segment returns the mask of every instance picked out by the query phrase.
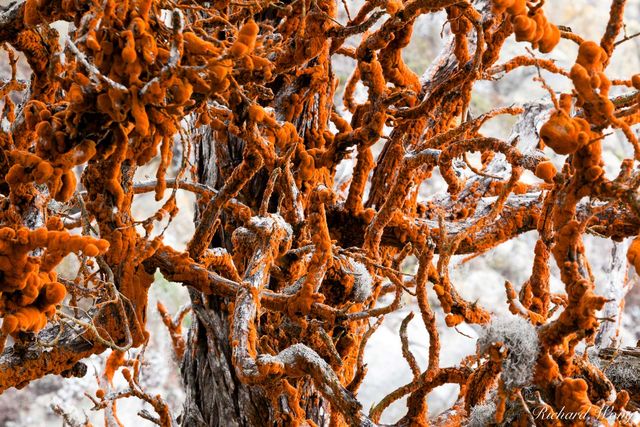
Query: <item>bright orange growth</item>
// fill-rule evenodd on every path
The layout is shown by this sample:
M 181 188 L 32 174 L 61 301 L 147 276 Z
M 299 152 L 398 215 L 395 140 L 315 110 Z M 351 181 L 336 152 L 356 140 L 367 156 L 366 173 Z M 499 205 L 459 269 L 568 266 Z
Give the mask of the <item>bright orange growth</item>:
M 636 271 L 640 271 L 640 238 L 636 237 L 633 240 L 628 250 L 627 254 L 627 258 L 630 264 L 633 265 Z
M 386 11 L 391 15 L 396 14 L 398 11 L 403 9 L 403 5 L 401 0 L 387 0 L 385 6 Z
M 570 117 L 567 111 L 561 109 L 553 111 L 549 120 L 544 124 L 540 130 L 540 135 L 543 142 L 557 153 L 563 155 L 572 154 L 587 143 L 589 139 L 590 130 L 589 123 L 583 119 Z
M 550 53 L 560 41 L 560 31 L 556 25 L 548 22 L 541 8 L 536 8 L 534 12 L 528 11 L 526 0 L 492 0 L 493 9 L 498 13 L 506 12 L 510 17 L 511 22 L 513 26 L 517 41 L 527 41 L 531 43 L 532 47 L 543 53 Z
M 536 167 L 535 171 L 535 175 L 539 178 L 548 183 L 552 183 L 553 179 L 556 175 L 557 171 L 555 167 L 552 162 L 548 161 L 544 161 L 539 163 Z
M 169 331 L 175 355 L 178 360 L 181 360 L 185 351 L 185 343 L 182 332 L 182 322 L 187 311 L 178 314 L 177 318 L 174 321 L 169 314 L 166 307 L 159 300 L 157 303 L 157 309 L 161 317 L 163 322 Z
M 556 403 L 558 407 L 565 408 L 565 412 L 576 415 L 581 414 L 583 418 L 588 415 L 601 422 L 605 421 L 598 406 L 592 404 L 587 394 L 588 384 L 582 379 L 565 378 L 556 390 Z M 586 421 L 583 421 L 579 424 L 584 426 L 588 425 Z
M 253 51 L 256 43 L 256 38 L 259 31 L 259 26 L 252 20 L 246 22 L 240 29 L 236 40 L 229 50 L 232 55 L 236 57 L 244 56 Z
M 25 2 L 24 15 L 24 20 L 25 24 L 30 25 L 36 25 L 41 22 L 39 9 L 41 5 L 41 0 L 28 0 Z
M 214 55 L 216 56 L 220 54 L 220 49 L 216 47 L 213 43 L 206 41 L 202 39 L 192 32 L 187 32 L 183 34 L 185 46 L 185 50 L 195 55 Z
M 105 365 L 104 376 L 107 380 L 110 385 L 113 381 L 113 378 L 117 370 L 122 367 L 125 362 L 125 353 L 121 351 L 113 350 L 110 354 L 106 361 Z
M 109 246 L 107 241 L 85 236 L 72 235 L 65 231 L 60 231 L 54 228 L 39 228 L 31 231 L 25 227 L 17 229 L 5 227 L 0 229 L 0 271 L 3 277 L 0 300 L 0 313 L 4 314 L 3 332 L 12 335 L 18 332 L 37 332 L 45 326 L 47 319 L 52 317 L 55 312 L 55 308 L 65 298 L 66 292 L 65 286 L 57 281 L 57 276 L 53 269 L 67 254 L 83 252 L 88 256 L 95 256 L 106 251 Z M 44 249 L 43 254 L 37 257 L 30 255 L 32 251 L 40 248 Z
M 275 425 L 320 425 L 318 401 L 327 401 L 331 426 L 377 424 L 388 405 L 406 396 L 407 413 L 398 425 L 467 424 L 491 398 L 496 410 L 475 424 L 527 422 L 532 407 L 592 414 L 609 403 L 620 413 L 638 403 L 639 390 L 626 393 L 615 383 L 618 399 L 611 404 L 611 385 L 598 365 L 577 351 L 583 343 L 600 345 L 606 296 L 598 295 L 582 238 L 587 231 L 617 240 L 638 234 L 637 169 L 632 158 L 622 161 L 618 178 L 607 177 L 603 149 L 609 128 L 621 129 L 640 159 L 640 145 L 632 127 L 640 123 L 640 74 L 610 81 L 606 69 L 620 40 L 624 2 L 614 1 L 602 40 L 589 41 L 549 22 L 542 8 L 554 7 L 551 1 L 491 0 L 491 9 L 476 2 L 366 1 L 340 25 L 340 13 L 353 3 L 324 0 L 280 2 L 210 2 L 141 0 L 90 2 L 26 0 L 0 15 L 0 44 L 7 54 L 12 75 L 0 88 L 3 105 L 0 130 L 0 342 L 15 340 L 12 361 L 25 351 L 40 354 L 0 373 L 0 392 L 50 373 L 68 375 L 80 359 L 111 348 L 94 402 L 116 425 L 115 400 L 135 396 L 155 408 L 160 425 L 176 424 L 162 398 L 145 393 L 138 382 L 144 347 L 151 337 L 146 329 L 149 289 L 156 271 L 189 287 L 194 327 L 186 342 L 181 324 L 189 306 L 172 318 L 162 304 L 158 305 L 192 397 L 201 389 L 198 357 L 223 356 L 229 363 L 208 366 L 240 393 L 273 407 L 258 416 L 240 418 Z M 441 367 L 440 355 L 450 349 L 439 341 L 442 329 L 473 322 L 489 333 L 493 312 L 463 298 L 450 274 L 453 256 L 477 256 L 529 230 L 538 234 L 530 277 L 521 284 L 505 281 L 506 306 L 527 333 L 528 342 L 519 342 L 523 331 L 503 331 L 458 366 Z M 423 365 L 411 352 L 407 335 L 408 316 L 401 325 L 402 354 L 414 376 L 365 413 L 354 397 L 366 374 L 363 351 L 374 329 L 409 298 L 429 334 L 429 354 Z M 555 108 L 543 113 L 529 105 L 499 107 L 476 117 L 473 88 L 479 80 L 492 80 L 523 66 L 535 66 Z M 446 16 L 452 44 L 421 79 L 405 62 L 418 18 L 436 11 Z M 197 194 L 195 230 L 184 253 L 164 245 L 165 226 L 178 212 L 177 190 Z M 542 53 L 551 53 L 561 39 L 580 46 L 570 72 L 550 58 L 519 56 L 498 64 L 510 33 Z M 430 417 L 426 398 L 434 388 L 450 382 L 460 387 L 459 400 L 439 421 Z M 42 350 L 33 345 L 35 334 L 51 335 L 59 315 L 83 344 Z M 506 114 L 518 117 L 513 141 L 487 137 L 481 130 L 487 121 Z M 146 218 L 137 218 L 133 206 L 141 193 L 153 192 L 163 206 Z M 59 277 L 54 270 L 68 253 L 82 254 L 75 278 Z M 354 71 L 342 89 L 335 68 L 337 55 L 348 57 Z M 47 23 L 59 20 L 75 22 L 64 47 Z M 10 46 L 24 55 L 33 72 L 28 86 L 17 78 L 17 56 Z M 446 181 L 446 190 L 425 200 L 422 188 L 437 176 Z M 543 78 L 549 72 L 573 85 L 559 97 Z M 627 254 L 629 262 L 640 269 L 640 244 L 637 236 Z M 130 389 L 114 392 L 110 385 L 120 367 Z M 556 263 L 564 289 L 551 293 L 552 263 Z M 539 141 L 523 136 L 544 118 Z M 418 260 L 415 276 L 403 273 L 408 258 Z M 139 182 L 143 166 L 153 162 L 157 171 Z M 545 183 L 527 184 L 522 176 L 532 172 Z M 218 407 L 226 390 L 219 390 L 211 407 Z M 479 167 L 468 161 L 471 153 L 480 154 Z M 341 96 L 348 113 L 334 104 Z

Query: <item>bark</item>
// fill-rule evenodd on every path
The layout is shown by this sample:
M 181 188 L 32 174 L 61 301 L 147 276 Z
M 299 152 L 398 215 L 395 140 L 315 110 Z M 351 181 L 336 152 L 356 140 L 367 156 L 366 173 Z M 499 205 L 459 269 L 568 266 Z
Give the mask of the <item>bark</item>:
M 231 361 L 231 347 L 227 336 L 229 329 L 228 314 L 225 306 L 228 302 L 225 298 L 211 297 L 204 301 L 196 291 L 191 291 L 195 319 L 189 333 L 187 347 L 182 366 L 182 374 L 187 395 L 185 410 L 181 422 L 182 426 L 254 426 L 263 425 L 270 414 L 269 400 L 260 388 L 242 384 L 236 376 Z
M 627 275 L 629 265 L 626 257 L 626 253 L 630 243 L 630 239 L 626 239 L 622 242 L 613 242 L 610 256 L 610 260 L 606 268 L 607 275 L 604 287 L 604 295 L 608 300 L 602 311 L 602 316 L 605 320 L 602 323 L 596 339 L 596 344 L 599 348 L 608 347 L 614 347 L 618 346 L 619 334 L 624 306 L 624 300 L 626 295 L 631 288 L 632 284 Z
M 57 342 L 53 347 L 48 348 L 33 340 L 21 346 L 14 345 L 5 351 L 0 357 L 0 393 L 12 387 L 19 389 L 25 386 L 30 382 L 49 374 L 61 375 L 65 377 L 83 377 L 87 371 L 87 367 L 81 360 L 97 352 L 92 342 L 73 328 L 68 328 L 60 332 L 60 325 L 53 325 L 40 333 L 39 338 L 42 343 Z
M 180 420 L 182 427 L 223 426 L 228 427 L 287 425 L 275 419 L 276 412 L 285 414 L 290 411 L 284 398 L 277 399 L 279 407 L 273 407 L 274 397 L 268 395 L 262 387 L 245 384 L 238 378 L 232 363 L 232 352 L 229 337 L 231 328 L 229 322 L 230 317 L 229 304 L 234 298 L 207 296 L 193 289 L 189 289 L 194 315 L 194 320 L 189 331 L 186 349 L 181 368 L 186 395 L 184 412 Z M 220 172 L 216 168 L 216 141 L 206 134 L 202 139 L 195 158 L 198 169 L 198 182 L 213 188 L 220 188 Z M 326 426 L 329 420 L 327 402 L 315 388 L 309 379 L 303 379 L 306 383 L 300 403 L 306 414 L 307 418 L 319 426 Z M 231 252 L 231 239 L 222 239 L 211 246 L 225 246 Z M 251 193 L 260 194 L 259 176 L 250 186 Z M 227 147 L 230 152 L 241 151 L 241 146 Z M 230 144 L 242 144 L 240 140 L 232 139 Z

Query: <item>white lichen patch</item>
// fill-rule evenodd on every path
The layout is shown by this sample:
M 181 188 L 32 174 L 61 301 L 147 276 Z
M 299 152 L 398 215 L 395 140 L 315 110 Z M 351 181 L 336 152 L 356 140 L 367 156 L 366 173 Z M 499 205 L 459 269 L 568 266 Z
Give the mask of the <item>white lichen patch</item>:
M 501 343 L 508 351 L 503 363 L 501 377 L 507 389 L 511 389 L 521 387 L 527 384 L 532 375 L 534 366 L 538 353 L 538 337 L 535 327 L 526 320 L 520 317 L 511 315 L 497 317 L 483 329 L 477 343 L 479 352 L 483 353 L 487 351 L 491 345 Z
M 494 401 L 488 401 L 477 405 L 472 408 L 468 420 L 468 427 L 484 427 L 493 423 L 495 418 L 496 409 L 496 405 Z
M 352 299 L 357 302 L 364 302 L 370 297 L 373 284 L 373 279 L 371 275 L 364 264 L 351 258 L 348 263 L 350 270 L 348 273 L 354 277 L 354 282 L 351 294 Z

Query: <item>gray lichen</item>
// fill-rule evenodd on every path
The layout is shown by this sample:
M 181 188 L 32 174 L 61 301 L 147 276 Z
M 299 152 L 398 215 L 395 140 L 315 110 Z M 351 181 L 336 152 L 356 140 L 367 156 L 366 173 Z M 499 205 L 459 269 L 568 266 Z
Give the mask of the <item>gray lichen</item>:
M 532 376 L 534 366 L 538 353 L 538 337 L 535 327 L 526 320 L 520 317 L 511 315 L 497 317 L 488 325 L 484 328 L 478 340 L 478 348 L 481 353 L 487 351 L 491 345 L 501 342 L 509 352 L 503 362 L 501 377 L 507 389 L 519 388 L 527 384 Z
M 496 409 L 496 405 L 494 401 L 487 401 L 477 405 L 472 408 L 468 420 L 468 427 L 484 427 L 493 423 L 495 418 Z

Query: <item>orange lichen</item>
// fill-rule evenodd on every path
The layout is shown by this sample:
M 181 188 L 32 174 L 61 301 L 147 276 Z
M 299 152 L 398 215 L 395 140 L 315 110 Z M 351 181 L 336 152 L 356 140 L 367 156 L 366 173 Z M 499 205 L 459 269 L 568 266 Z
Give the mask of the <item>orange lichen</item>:
M 630 264 L 633 265 L 636 271 L 640 271 L 640 237 L 635 237 L 632 242 L 627 252 L 627 258 Z
M 41 5 L 41 0 L 26 0 L 24 8 L 24 20 L 25 24 L 33 26 L 37 25 L 41 22 L 40 13 L 39 9 Z
M 57 281 L 57 277 L 53 269 L 67 254 L 83 252 L 97 255 L 108 250 L 108 242 L 90 237 L 71 235 L 67 232 L 42 228 L 30 230 L 25 227 L 16 229 L 5 227 L 0 229 L 0 271 L 3 277 L 0 300 L 0 314 L 4 315 L 3 332 L 13 334 L 20 332 L 37 332 L 45 326 L 47 317 L 50 318 L 55 311 L 55 307 L 66 297 L 66 287 Z M 29 255 L 36 249 L 45 249 L 41 256 Z
M 556 389 L 556 405 L 560 408 L 564 408 L 564 410 L 569 416 L 578 417 L 581 421 L 574 425 L 590 425 L 584 418 L 589 416 L 596 420 L 601 422 L 605 421 L 601 414 L 602 413 L 599 407 L 591 403 L 587 394 L 588 386 L 585 380 L 580 378 L 576 379 L 569 378 L 565 378 L 562 382 Z
M 540 130 L 540 135 L 543 142 L 557 153 L 564 155 L 574 153 L 588 142 L 590 129 L 588 122 L 580 118 L 571 118 L 565 110 L 555 110 L 551 115 L 550 119 L 544 124 Z
M 11 334 L 19 332 L 37 332 L 45 326 L 47 322 L 47 318 L 44 312 L 42 312 L 35 307 L 23 307 L 20 308 L 12 314 L 6 314 L 3 322 L 2 329 L 4 333 Z
M 513 26 L 517 41 L 527 41 L 531 43 L 532 47 L 538 49 L 543 53 L 550 53 L 560 41 L 560 31 L 557 26 L 549 22 L 540 7 L 527 11 L 527 4 L 525 0 L 492 0 L 493 9 L 498 13 L 506 12 L 510 17 Z
M 539 163 L 536 167 L 535 171 L 535 175 L 546 182 L 551 183 L 558 172 L 552 162 L 548 161 L 544 161 Z
M 555 381 L 560 375 L 558 364 L 553 359 L 548 352 L 544 352 L 539 355 L 536 365 L 534 373 L 534 382 L 543 386 L 545 386 L 553 381 Z
M 609 115 L 613 109 L 613 104 L 606 98 L 608 94 L 611 84 L 603 71 L 604 64 L 608 57 L 606 53 L 599 45 L 592 41 L 585 41 L 580 46 L 575 65 L 572 67 L 570 75 L 577 93 L 580 103 L 594 103 L 600 114 Z
M 634 148 L 636 158 L 640 158 L 640 143 L 628 124 L 614 115 L 615 106 L 612 100 L 608 98 L 611 82 L 603 71 L 609 59 L 607 52 L 599 45 L 592 41 L 584 41 L 580 45 L 575 65 L 571 68 L 570 77 L 573 83 L 578 100 L 577 105 L 582 107 L 591 123 L 597 126 L 601 126 L 610 124 L 621 129 Z
M 202 39 L 192 32 L 187 32 L 183 34 L 184 42 L 184 46 L 185 50 L 195 55 L 217 55 L 220 53 L 220 49 L 216 47 L 213 43 L 206 41 Z
M 135 129 L 138 134 L 142 137 L 147 136 L 149 132 L 149 119 L 146 112 L 144 104 L 141 101 L 138 96 L 138 90 L 133 90 L 131 95 L 132 95 L 131 113 L 134 119 L 135 123 Z
M 386 11 L 391 15 L 395 14 L 404 7 L 400 0 L 387 0 L 385 6 Z
M 110 354 L 105 363 L 104 376 L 110 384 L 113 382 L 113 378 L 116 372 L 125 362 L 125 352 L 114 350 Z
M 464 321 L 464 317 L 458 314 L 447 314 L 449 315 L 445 316 L 445 321 L 448 327 L 453 327 L 458 325 Z
M 120 35 L 124 41 L 124 45 L 122 49 L 122 58 L 126 64 L 130 64 L 134 63 L 137 59 L 137 55 L 135 49 L 135 41 L 134 36 L 132 31 L 126 30 Z
M 362 425 L 370 422 L 352 395 L 364 379 L 366 341 L 384 317 L 413 295 L 429 336 L 429 366 L 421 371 L 402 331 L 403 353 L 412 370 L 412 381 L 392 392 L 370 412 L 374 423 L 391 403 L 407 395 L 407 414 L 398 424 L 425 425 L 430 419 L 426 399 L 433 388 L 450 382 L 461 385 L 453 419 L 464 424 L 489 397 L 495 401 L 495 411 L 483 424 L 526 418 L 523 404 L 557 413 L 563 407 L 592 414 L 611 399 L 603 374 L 575 349 L 596 339 L 606 298 L 597 295 L 582 237 L 588 230 L 618 239 L 638 234 L 633 189 L 638 187 L 631 160 L 623 163 L 618 177 L 611 181 L 604 173 L 603 139 L 608 126 L 621 129 L 640 157 L 640 146 L 631 128 L 639 122 L 638 103 L 639 76 L 610 81 L 605 72 L 616 46 L 623 16 L 619 0 L 614 2 L 602 41 L 590 42 L 549 22 L 543 11 L 545 1 L 491 0 L 491 7 L 475 8 L 464 2 L 366 1 L 353 16 L 345 2 L 348 23 L 338 24 L 339 2 L 207 2 L 166 4 L 150 0 L 88 2 L 28 0 L 11 8 L 0 26 L 0 45 L 8 52 L 12 78 L 0 88 L 5 124 L 0 130 L 0 317 L 0 343 L 14 336 L 17 358 L 48 321 L 63 317 L 86 349 L 78 352 L 59 345 L 41 353 L 42 362 L 26 358 L 15 381 L 2 369 L 0 391 L 52 372 L 66 375 L 78 359 L 111 347 L 96 405 L 113 411 L 115 400 L 128 393 L 152 404 L 164 426 L 173 422 L 161 399 L 142 392 L 137 382 L 144 352 L 135 350 L 149 341 L 146 320 L 149 291 L 157 267 L 168 278 L 190 287 L 195 325 L 187 346 L 181 334 L 181 314 L 172 320 L 163 306 L 158 306 L 177 354 L 188 365 L 217 347 L 231 363 L 210 368 L 234 382 L 237 392 L 266 394 L 274 409 L 247 420 L 254 424 L 314 425 L 318 394 L 328 401 L 333 425 Z M 538 234 L 531 274 L 519 291 L 506 281 L 506 305 L 527 329 L 531 351 L 525 365 L 501 338 L 455 367 L 440 367 L 439 315 L 449 329 L 466 322 L 488 325 L 494 316 L 476 302 L 464 301 L 450 275 L 451 260 L 460 255 L 475 256 L 534 228 Z M 570 79 L 574 91 L 560 96 L 538 75 L 555 108 L 540 130 L 541 144 L 524 137 L 522 124 L 540 122 L 536 109 L 504 107 L 473 117 L 474 86 L 479 79 L 493 79 L 526 65 Z M 404 63 L 414 27 L 422 15 L 444 11 L 454 41 L 422 79 Z M 196 230 L 184 254 L 163 245 L 165 223 L 178 212 L 178 190 L 197 194 Z M 496 67 L 506 38 L 512 33 L 543 53 L 551 52 L 563 37 L 580 45 L 570 73 L 551 60 L 519 55 Z M 500 114 L 522 115 L 513 143 L 481 135 L 484 123 Z M 141 220 L 132 208 L 141 193 L 152 192 L 163 207 Z M 33 71 L 29 92 L 19 80 L 10 44 L 22 53 Z M 354 70 L 344 89 L 336 79 L 334 55 L 351 57 Z M 71 252 L 81 257 L 75 278 L 59 278 L 53 270 Z M 75 20 L 64 46 L 47 22 Z M 551 294 L 551 259 L 557 263 L 566 294 Z M 113 393 L 108 385 L 120 367 L 131 390 Z M 538 149 L 544 145 L 567 158 L 561 172 Z M 423 190 L 440 176 L 447 184 L 446 191 L 425 200 Z M 418 261 L 418 274 L 406 276 L 403 263 L 411 255 Z M 152 182 L 137 182 L 150 162 L 158 167 Z M 627 258 L 640 266 L 640 244 L 634 240 Z M 194 390 L 205 377 L 194 379 L 187 365 L 184 385 Z M 525 168 L 546 183 L 529 184 L 521 180 Z M 432 309 L 426 290 L 431 282 L 441 309 Z M 609 100 L 611 85 L 630 92 Z M 635 399 L 619 393 L 618 410 Z M 341 97 L 352 115 L 333 105 Z M 469 153 L 480 154 L 480 166 L 470 163 Z M 209 314 L 223 320 L 212 330 Z M 382 296 L 390 294 L 394 299 L 380 306 Z
M 238 33 L 237 38 L 229 50 L 230 54 L 236 57 L 244 56 L 253 51 L 256 43 L 256 39 L 259 32 L 259 27 L 252 19 L 243 24 Z
M 163 322 L 169 331 L 175 355 L 177 360 L 181 360 L 185 351 L 185 342 L 182 333 L 182 321 L 188 311 L 184 311 L 178 315 L 175 321 L 170 316 L 166 307 L 159 300 L 157 303 L 157 309 Z

